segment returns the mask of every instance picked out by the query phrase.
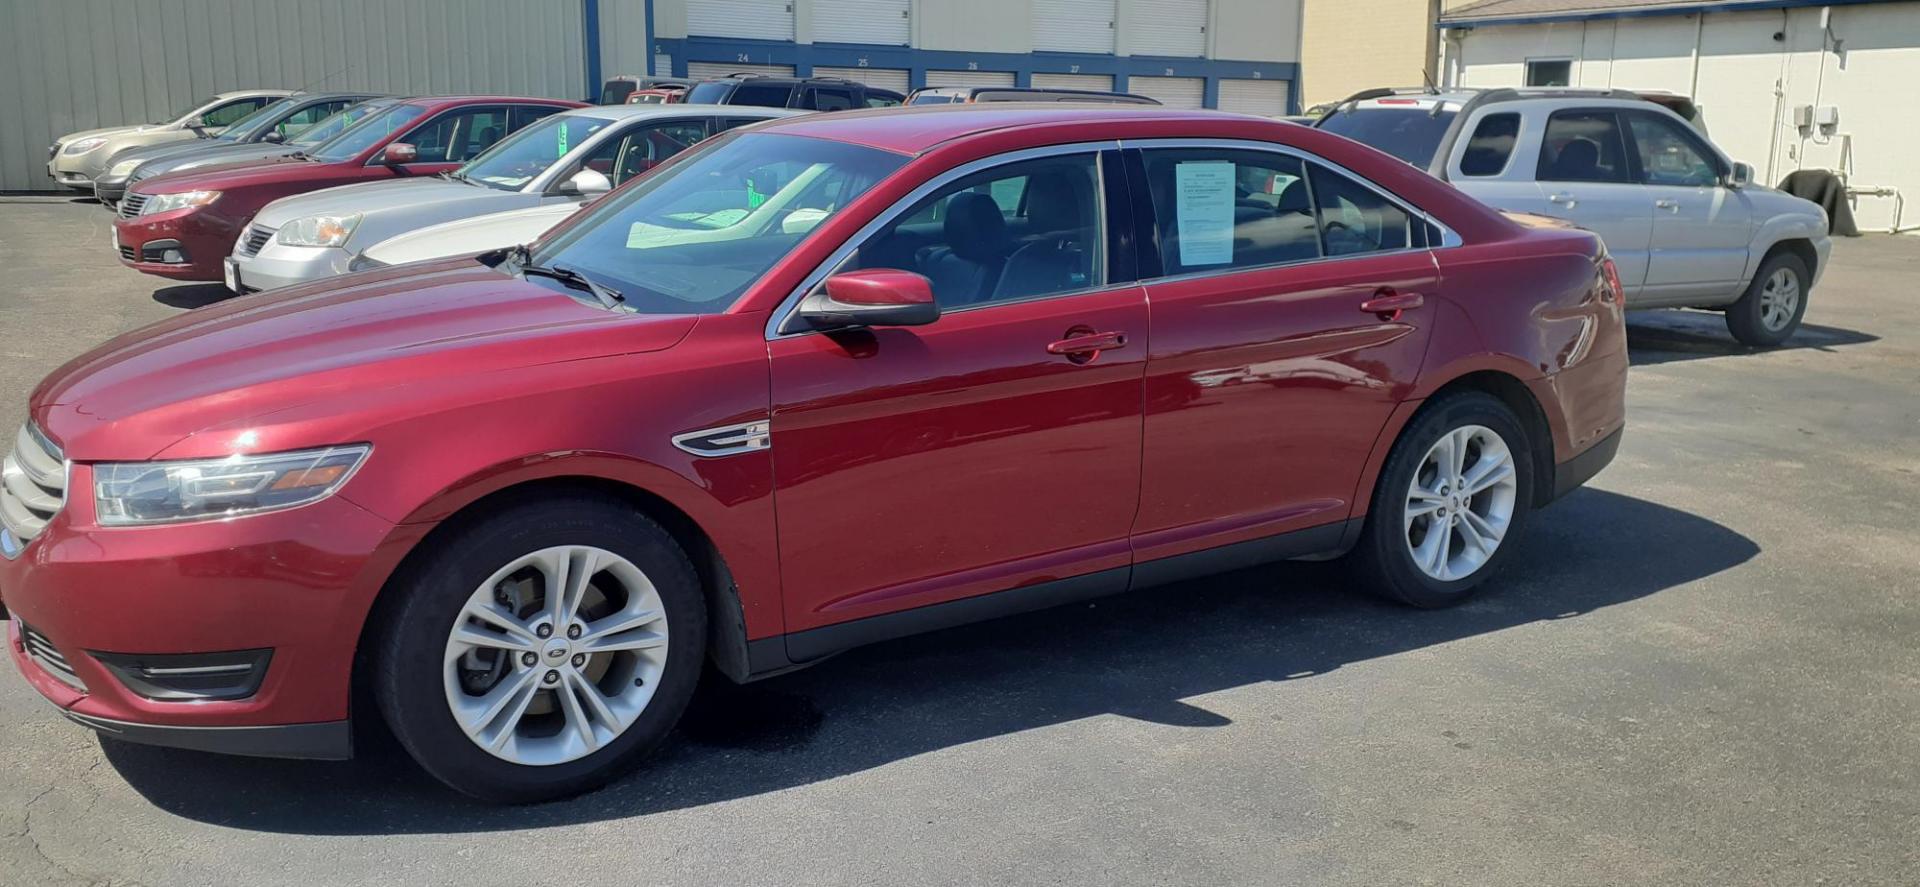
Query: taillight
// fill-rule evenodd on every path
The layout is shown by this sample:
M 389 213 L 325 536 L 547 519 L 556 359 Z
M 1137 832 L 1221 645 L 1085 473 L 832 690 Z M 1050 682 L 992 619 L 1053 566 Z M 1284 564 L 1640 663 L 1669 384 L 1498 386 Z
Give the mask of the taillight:
M 1616 304 L 1624 303 L 1624 292 L 1616 264 L 1610 257 L 1602 258 L 1602 274 L 1606 287 L 1606 291 L 1603 295 L 1603 300 Z

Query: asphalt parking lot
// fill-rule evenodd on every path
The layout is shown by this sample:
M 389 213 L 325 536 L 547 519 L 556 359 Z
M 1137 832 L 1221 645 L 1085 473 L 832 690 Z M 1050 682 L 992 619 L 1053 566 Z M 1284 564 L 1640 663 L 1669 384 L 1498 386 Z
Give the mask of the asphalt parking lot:
M 236 759 L 105 742 L 59 717 L 7 665 L 0 674 L 0 884 L 1042 884 L 1913 884 L 1920 878 L 1920 335 L 1920 237 L 1842 240 L 1799 334 L 1782 350 L 1753 353 L 1732 343 L 1717 315 L 1654 312 L 1633 318 L 1629 428 L 1619 459 L 1592 484 L 1534 520 L 1511 567 L 1475 603 L 1445 612 L 1412 612 L 1349 593 L 1333 565 L 1284 565 L 885 644 L 743 689 L 705 692 L 680 739 L 651 765 L 595 795 L 531 808 L 485 808 L 441 790 L 387 745 L 342 765 Z M 19 424 L 30 387 L 57 364 L 115 333 L 224 297 L 216 286 L 175 286 L 120 267 L 108 247 L 108 213 L 65 198 L 0 197 L 0 429 Z

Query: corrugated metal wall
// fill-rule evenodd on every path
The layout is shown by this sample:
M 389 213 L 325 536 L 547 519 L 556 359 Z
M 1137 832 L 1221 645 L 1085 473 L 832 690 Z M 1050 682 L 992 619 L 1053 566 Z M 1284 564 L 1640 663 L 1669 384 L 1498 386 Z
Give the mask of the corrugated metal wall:
M 582 0 L 65 0 L 0 0 L 0 186 L 0 190 L 49 190 L 55 187 L 45 171 L 46 149 L 56 137 L 76 130 L 165 119 L 216 92 L 244 88 L 364 88 L 403 94 L 505 93 L 582 99 L 587 95 Z

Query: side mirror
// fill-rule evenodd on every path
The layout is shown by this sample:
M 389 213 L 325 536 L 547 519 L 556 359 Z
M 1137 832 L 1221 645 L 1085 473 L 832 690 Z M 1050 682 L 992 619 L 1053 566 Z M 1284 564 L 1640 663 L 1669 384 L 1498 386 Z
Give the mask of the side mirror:
M 1742 162 L 1735 162 L 1727 183 L 1729 187 L 1737 189 L 1747 187 L 1753 183 L 1754 171 L 1749 164 Z
M 612 182 L 606 175 L 591 169 L 581 169 L 568 179 L 558 184 L 557 191 L 560 195 L 591 197 L 606 193 L 612 189 Z
M 396 142 L 385 146 L 381 156 L 381 163 L 388 166 L 408 164 L 416 162 L 418 158 L 418 151 L 416 145 L 405 143 Z
M 261 137 L 262 142 L 273 144 L 279 144 L 284 142 L 286 138 L 281 132 L 276 129 L 270 130 Z
M 912 326 L 930 324 L 939 318 L 940 312 L 933 295 L 930 280 L 918 274 L 894 269 L 869 269 L 838 274 L 828 278 L 823 289 L 807 296 L 800 305 L 797 316 L 815 329 L 832 329 L 861 326 Z

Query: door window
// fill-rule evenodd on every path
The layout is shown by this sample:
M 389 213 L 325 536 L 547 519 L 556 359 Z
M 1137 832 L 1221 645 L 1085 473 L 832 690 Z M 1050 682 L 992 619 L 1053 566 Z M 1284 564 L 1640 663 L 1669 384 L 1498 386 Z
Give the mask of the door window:
M 1425 226 L 1418 229 L 1407 211 L 1375 190 L 1317 164 L 1309 164 L 1309 173 L 1323 253 L 1328 256 L 1340 256 L 1371 252 L 1401 250 L 1416 246 Z
M 400 141 L 416 146 L 418 163 L 466 162 L 500 140 L 508 131 L 508 110 L 503 107 L 474 107 L 448 112 L 407 134 Z
M 511 129 L 515 131 L 527 126 L 534 122 L 554 115 L 568 109 L 563 107 L 546 105 L 517 105 L 512 108 Z
M 1310 187 L 1302 161 L 1296 157 L 1266 152 L 1213 149 L 1166 149 L 1145 151 L 1149 189 L 1154 204 L 1163 268 L 1169 276 L 1225 268 L 1244 268 L 1320 258 L 1321 252 Z
M 834 111 L 852 109 L 855 105 L 854 94 L 850 88 L 838 87 L 810 87 L 807 98 L 802 106 L 820 111 Z
M 354 100 L 339 100 L 317 103 L 301 109 L 276 125 L 276 129 L 284 138 L 291 138 L 304 132 L 321 121 L 352 104 Z
M 1497 176 L 1506 169 L 1520 129 L 1520 116 L 1515 113 L 1488 114 L 1480 120 L 1464 151 L 1460 164 L 1461 174 L 1465 176 Z
M 705 138 L 705 126 L 697 121 L 680 121 L 643 127 L 601 146 L 583 162 L 583 166 L 608 176 L 614 186 L 648 171 Z
M 930 279 L 936 301 L 944 310 L 1094 288 L 1105 283 L 1104 241 L 1096 155 L 1091 153 L 1047 158 L 1010 164 L 959 179 L 926 197 L 861 246 L 849 263 L 850 268 L 892 268 L 917 272 Z
M 1634 114 L 1629 116 L 1629 124 L 1638 152 L 1642 182 L 1650 185 L 1700 187 L 1713 186 L 1719 182 L 1721 171 L 1718 161 L 1701 148 L 1682 127 L 1664 119 L 1644 114 Z
M 217 107 L 205 113 L 202 118 L 202 124 L 207 127 L 227 127 L 252 113 L 265 105 L 271 100 L 267 97 L 256 97 L 236 101 Z
M 1617 115 L 1609 111 L 1562 111 L 1552 114 L 1549 119 L 1539 161 L 1537 178 L 1542 181 L 1627 183 L 1631 180 Z
M 775 84 L 746 81 L 739 84 L 728 101 L 729 104 L 782 108 L 788 107 L 794 88 L 792 84 Z

